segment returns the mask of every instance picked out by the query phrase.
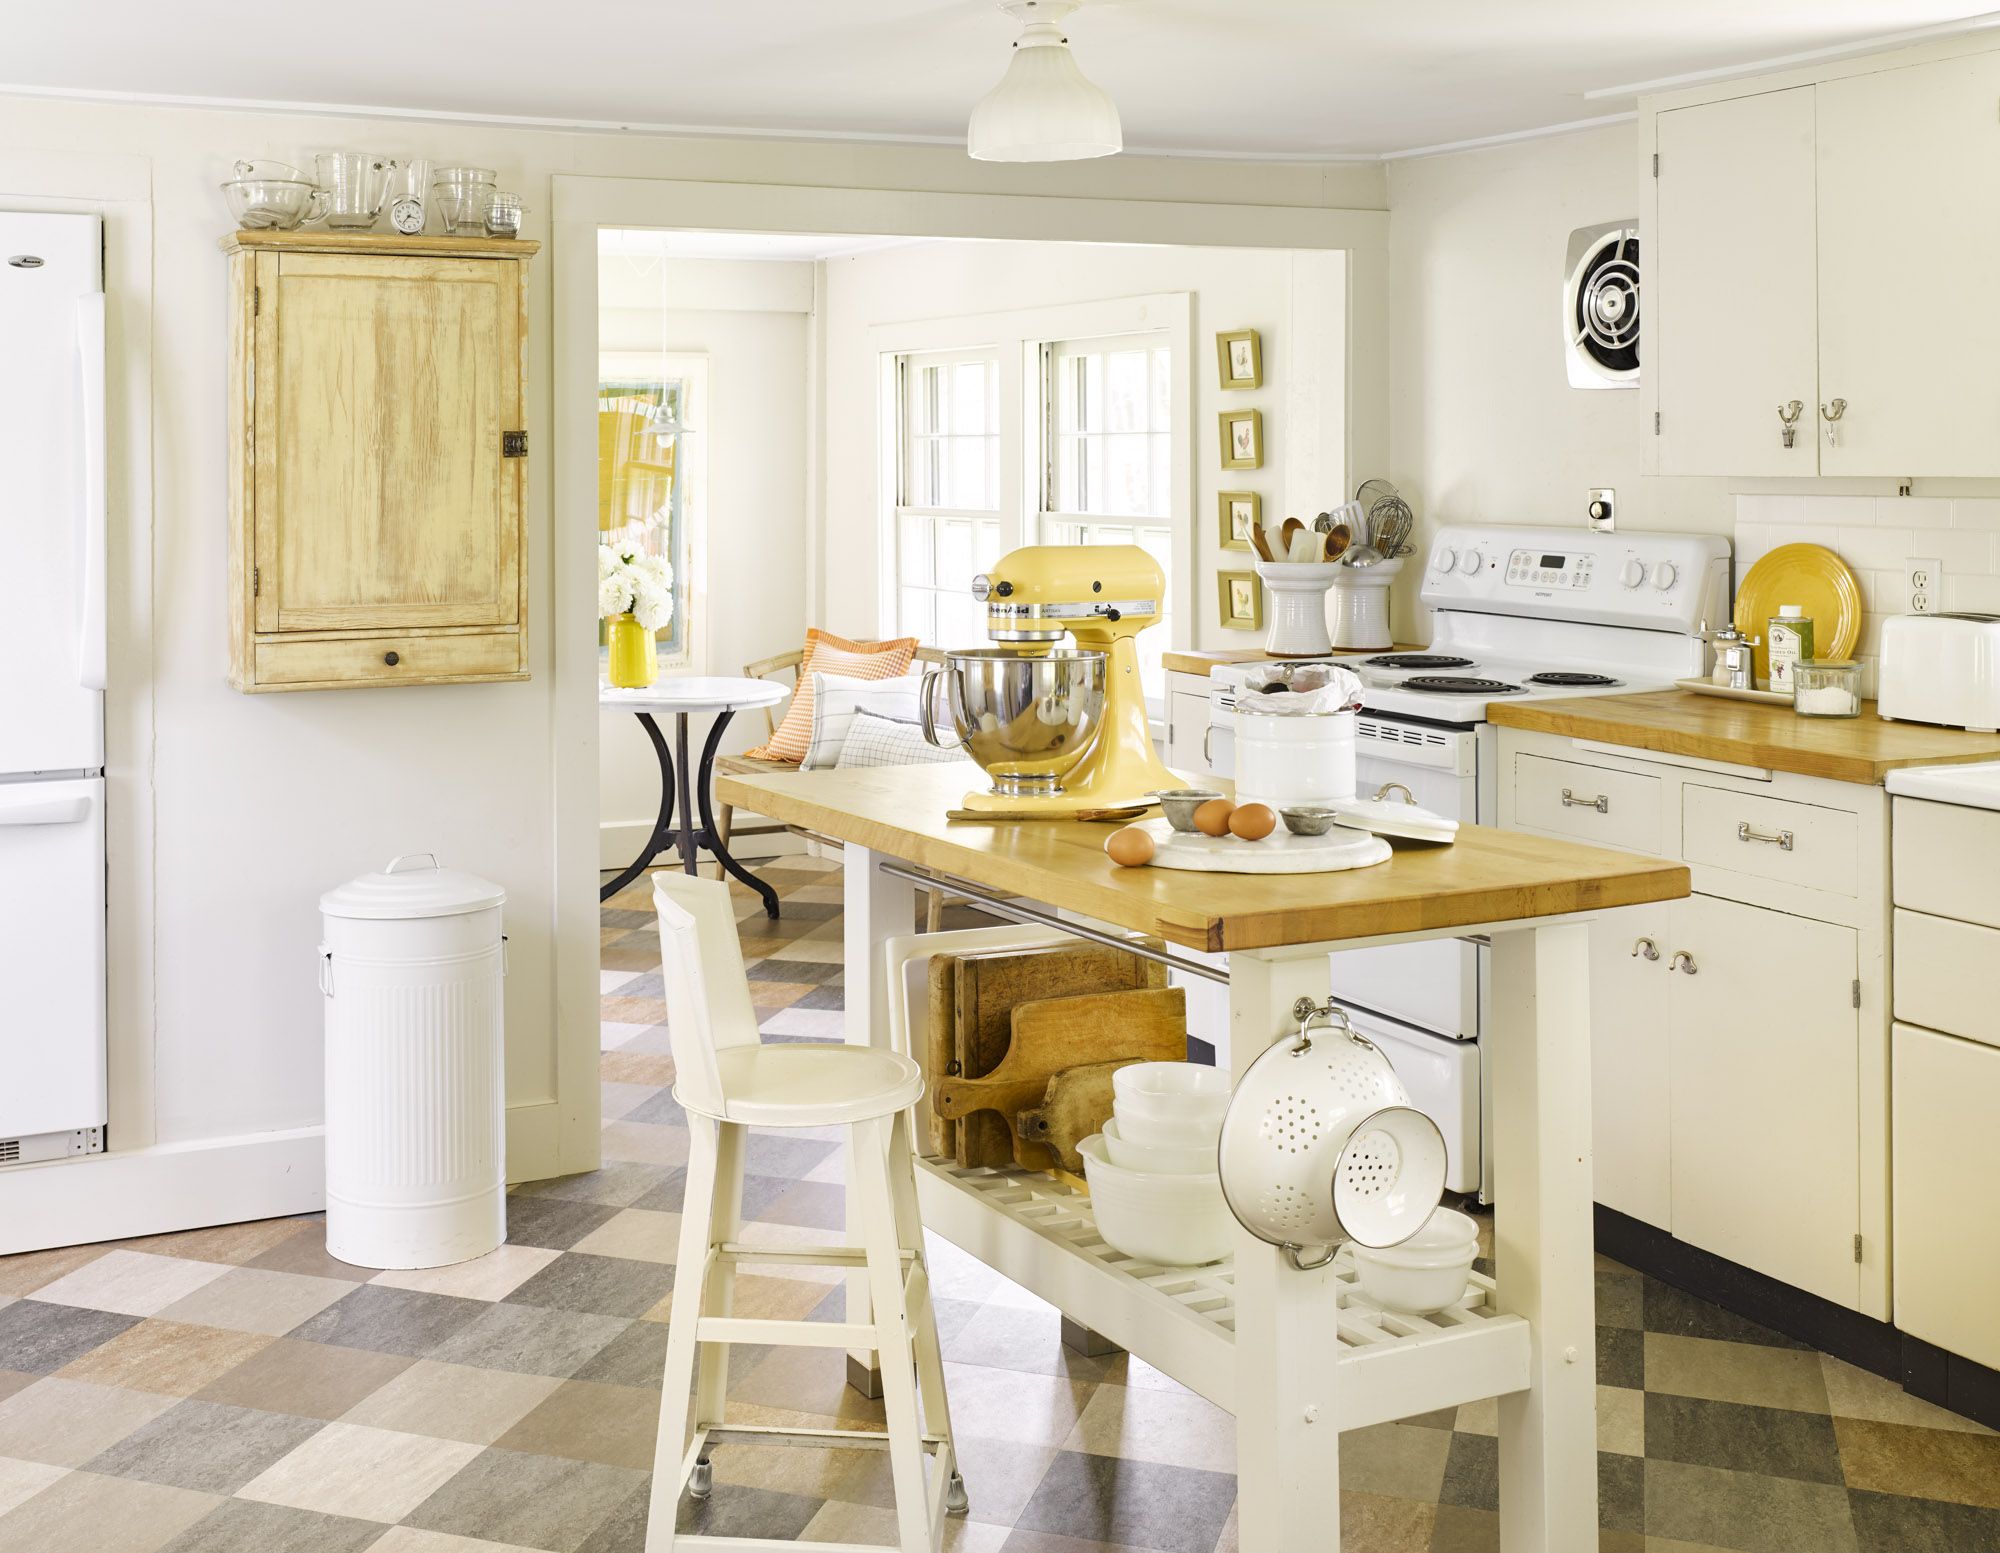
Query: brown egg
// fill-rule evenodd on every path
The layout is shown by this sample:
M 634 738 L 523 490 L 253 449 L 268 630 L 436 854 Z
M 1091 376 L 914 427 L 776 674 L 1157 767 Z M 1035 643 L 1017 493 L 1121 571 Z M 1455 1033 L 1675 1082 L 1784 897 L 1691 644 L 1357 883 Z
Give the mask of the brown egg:
M 1155 855 L 1156 845 L 1151 835 L 1140 825 L 1125 826 L 1113 834 L 1105 841 L 1105 852 L 1114 863 L 1122 867 L 1139 867 L 1149 863 Z
M 1228 831 L 1238 838 L 1247 841 L 1259 841 L 1270 835 L 1276 827 L 1277 817 L 1273 810 L 1261 803 L 1249 803 L 1236 808 L 1228 817 Z
M 1220 837 L 1227 833 L 1230 827 L 1230 819 L 1235 807 L 1228 799 L 1218 797 L 1205 802 L 1195 809 L 1192 819 L 1198 831 L 1213 837 Z

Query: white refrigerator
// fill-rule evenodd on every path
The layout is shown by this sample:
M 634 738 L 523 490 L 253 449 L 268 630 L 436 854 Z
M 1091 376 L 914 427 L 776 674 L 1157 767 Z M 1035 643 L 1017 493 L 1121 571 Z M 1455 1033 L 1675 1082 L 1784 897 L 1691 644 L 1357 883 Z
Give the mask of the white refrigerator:
M 104 688 L 106 683 L 107 543 L 102 220 L 94 215 L 0 212 L 0 1168 L 100 1150 L 106 1121 Z

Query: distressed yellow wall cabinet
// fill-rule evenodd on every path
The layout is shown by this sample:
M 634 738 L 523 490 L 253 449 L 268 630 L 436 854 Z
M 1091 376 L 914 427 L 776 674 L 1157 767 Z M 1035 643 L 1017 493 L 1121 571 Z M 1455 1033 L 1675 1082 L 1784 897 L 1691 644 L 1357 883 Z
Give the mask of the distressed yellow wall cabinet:
M 526 270 L 535 242 L 292 232 L 239 232 L 223 240 L 230 266 L 231 372 L 230 682 L 241 691 L 264 691 L 526 679 L 525 388 Z

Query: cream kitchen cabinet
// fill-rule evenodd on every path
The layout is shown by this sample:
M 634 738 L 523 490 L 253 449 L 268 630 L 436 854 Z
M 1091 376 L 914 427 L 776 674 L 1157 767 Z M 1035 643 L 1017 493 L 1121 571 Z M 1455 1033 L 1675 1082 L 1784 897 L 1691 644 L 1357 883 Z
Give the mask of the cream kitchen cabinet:
M 1206 676 L 1171 670 L 1167 675 L 1167 739 L 1163 759 L 1172 770 L 1194 777 L 1208 777 L 1212 770 L 1209 755 L 1210 714 Z
M 1888 1199 L 1887 808 L 1881 789 L 1650 753 L 1500 727 L 1501 825 L 1687 861 L 1695 893 L 1683 902 L 1606 912 L 1592 923 L 1593 1129 L 1597 1202 L 1740 1265 L 1880 1320 L 1889 1317 Z
M 266 691 L 526 679 L 525 272 L 535 243 L 292 232 L 244 232 L 226 239 L 231 289 L 231 684 L 244 691 Z
M 2000 376 L 1975 369 L 2000 351 L 2000 316 L 1987 304 L 1985 275 L 2000 258 L 2000 208 L 1984 192 L 2000 183 L 2000 51 L 1892 64 L 1876 59 L 1827 66 L 1815 82 L 1793 74 L 1709 88 L 1717 100 L 1653 99 L 1642 105 L 1642 141 L 1653 155 L 1650 216 L 1641 235 L 1645 290 L 1642 395 L 1651 396 L 1660 473 L 1673 475 L 2000 476 Z M 1779 410 L 1796 402 L 1800 410 L 1790 447 Z

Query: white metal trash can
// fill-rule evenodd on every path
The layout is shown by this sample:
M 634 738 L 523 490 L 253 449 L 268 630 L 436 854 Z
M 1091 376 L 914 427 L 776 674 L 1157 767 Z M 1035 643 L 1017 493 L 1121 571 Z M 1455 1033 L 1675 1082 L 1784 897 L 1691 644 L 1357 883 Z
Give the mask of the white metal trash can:
M 410 854 L 321 896 L 320 980 L 325 1009 L 326 1244 L 331 1256 L 355 1265 L 389 1270 L 441 1266 L 484 1255 L 504 1241 L 505 1177 L 502 888 L 490 881 L 441 866 L 433 854 Z

